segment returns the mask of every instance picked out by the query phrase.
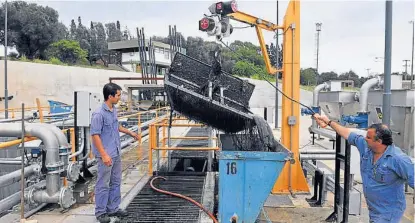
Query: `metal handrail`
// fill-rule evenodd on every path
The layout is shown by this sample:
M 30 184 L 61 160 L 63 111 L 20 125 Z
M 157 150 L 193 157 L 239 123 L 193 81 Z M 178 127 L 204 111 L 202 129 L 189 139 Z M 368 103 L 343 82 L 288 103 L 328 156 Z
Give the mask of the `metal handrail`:
M 149 148 L 148 153 L 149 151 L 148 158 L 149 162 L 148 163 L 148 174 L 151 176 L 153 173 L 153 150 L 157 151 L 157 168 L 159 168 L 159 155 L 158 151 L 163 151 L 162 157 L 164 158 L 167 151 L 181 150 L 192 151 L 216 151 L 220 149 L 217 147 L 198 147 L 194 148 L 184 147 L 171 147 L 168 145 L 166 145 L 166 139 L 170 140 L 173 139 L 188 140 L 192 140 L 209 139 L 209 137 L 196 137 L 192 136 L 190 137 L 182 136 L 174 137 L 170 136 L 166 137 L 165 134 L 165 127 L 204 127 L 207 125 L 196 123 L 191 123 L 183 124 L 173 123 L 174 121 L 183 120 L 187 120 L 189 119 L 177 118 L 173 118 L 172 121 L 173 121 L 171 125 L 168 124 L 169 118 L 161 119 L 156 122 L 149 127 L 149 135 L 148 142 Z M 162 138 L 159 137 L 159 127 L 162 127 Z M 158 144 L 161 140 L 162 144 L 160 147 Z M 217 139 L 217 137 L 212 137 L 212 139 Z

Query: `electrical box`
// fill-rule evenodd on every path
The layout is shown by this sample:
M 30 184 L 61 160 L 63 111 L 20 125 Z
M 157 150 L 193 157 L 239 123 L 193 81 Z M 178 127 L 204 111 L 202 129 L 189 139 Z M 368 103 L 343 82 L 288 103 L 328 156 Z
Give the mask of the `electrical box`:
M 342 81 L 332 81 L 334 80 L 331 81 L 328 83 L 330 87 L 330 91 L 341 91 L 342 89 Z
M 76 122 L 77 126 L 82 127 L 89 127 L 91 123 L 92 114 L 98 107 L 102 105 L 103 101 L 103 99 L 101 95 L 100 94 L 86 91 L 76 91 L 75 94 L 75 101 L 74 105 L 76 106 L 75 110 L 76 114 Z

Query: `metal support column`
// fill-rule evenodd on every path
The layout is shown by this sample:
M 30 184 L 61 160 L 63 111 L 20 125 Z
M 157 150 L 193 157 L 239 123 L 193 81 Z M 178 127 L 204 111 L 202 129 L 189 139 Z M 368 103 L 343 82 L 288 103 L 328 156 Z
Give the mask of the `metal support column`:
M 279 125 L 278 123 L 279 119 L 279 99 L 278 90 L 276 90 L 275 101 L 275 129 L 278 129 Z M 279 29 L 277 29 L 276 32 L 276 56 L 275 56 L 276 58 L 277 70 L 281 69 L 279 66 Z M 278 26 L 279 22 L 279 1 L 277 0 L 277 3 L 276 8 L 277 6 L 276 12 L 277 10 L 276 16 L 277 14 L 276 23 Z M 280 72 L 277 71 L 275 75 L 276 82 L 275 82 L 277 89 L 278 87 L 278 77 Z
M 390 121 L 391 99 L 391 62 L 392 40 L 392 1 L 386 1 L 385 26 L 385 39 L 384 74 L 384 86 L 383 105 L 382 109 L 383 111 L 382 123 L 390 127 Z
M 207 171 L 210 172 L 212 171 L 213 157 L 213 151 L 208 151 L 208 162 Z M 212 127 L 208 127 L 208 147 L 212 148 L 213 146 L 213 144 Z M 213 85 L 211 81 L 209 79 L 209 98 L 212 99 L 213 95 Z
M 332 222 L 336 221 L 338 222 L 347 223 L 349 214 L 349 198 L 351 186 L 350 165 L 351 148 L 350 144 L 339 135 L 337 133 L 336 138 L 336 147 L 335 170 L 335 196 L 334 211 L 326 220 L 326 222 Z M 343 203 L 341 203 L 341 197 L 340 172 L 341 166 L 344 166 L 344 175 L 343 196 L 343 200 L 342 198 Z M 341 147 L 343 139 L 345 144 L 344 155 L 341 148 Z M 339 221 L 338 218 L 340 215 L 342 212 L 342 219 Z M 343 161 L 344 165 L 341 165 Z

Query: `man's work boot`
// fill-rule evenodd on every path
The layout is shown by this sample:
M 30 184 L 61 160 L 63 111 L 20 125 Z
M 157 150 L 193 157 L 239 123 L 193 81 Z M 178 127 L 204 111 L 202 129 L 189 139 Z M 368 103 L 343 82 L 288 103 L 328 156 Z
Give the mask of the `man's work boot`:
M 109 214 L 110 217 L 114 216 L 119 217 L 124 217 L 128 216 L 128 212 L 124 210 L 119 209 L 118 211 L 113 213 Z
M 110 223 L 111 219 L 110 218 L 107 214 L 103 214 L 99 216 L 98 215 L 97 219 L 99 222 L 100 223 Z

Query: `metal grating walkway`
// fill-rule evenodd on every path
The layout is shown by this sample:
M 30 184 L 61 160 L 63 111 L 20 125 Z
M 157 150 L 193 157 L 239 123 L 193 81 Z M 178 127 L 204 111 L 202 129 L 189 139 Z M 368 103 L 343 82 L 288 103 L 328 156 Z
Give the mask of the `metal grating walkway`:
M 121 219 L 121 222 L 168 222 L 172 223 L 175 222 L 179 223 L 188 222 L 198 222 L 200 209 L 188 201 L 183 199 L 163 194 L 153 190 L 150 186 L 151 178 L 140 192 L 131 202 L 126 209 L 130 213 L 128 217 Z M 154 186 L 158 188 L 190 197 L 200 203 L 202 202 L 202 195 L 205 177 L 204 175 L 182 175 L 178 176 L 164 176 L 168 179 L 164 181 L 160 179 L 154 181 Z

